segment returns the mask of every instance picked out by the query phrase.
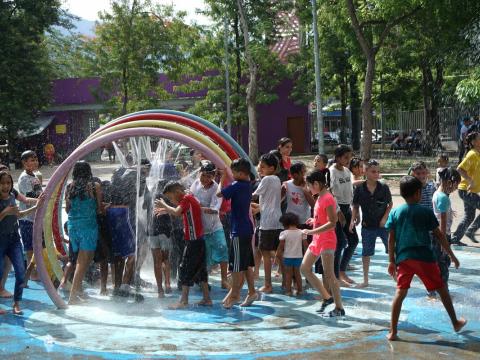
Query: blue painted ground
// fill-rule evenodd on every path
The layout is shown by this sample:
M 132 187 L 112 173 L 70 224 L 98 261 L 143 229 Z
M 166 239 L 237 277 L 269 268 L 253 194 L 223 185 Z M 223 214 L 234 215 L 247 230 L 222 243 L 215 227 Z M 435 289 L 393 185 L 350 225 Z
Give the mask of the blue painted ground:
M 479 265 L 480 251 L 469 248 L 456 251 L 461 263 L 461 269 L 451 271 L 450 287 L 457 313 L 469 320 L 466 330 L 457 336 L 452 330 L 447 315 L 440 302 L 427 300 L 421 283 L 415 280 L 403 307 L 400 329 L 401 342 L 390 343 L 384 339 L 389 322 L 390 306 L 395 284 L 386 274 L 387 258 L 378 243 L 376 256 L 372 259 L 370 288 L 364 289 L 341 289 L 347 315 L 345 319 L 335 320 L 320 317 L 315 311 L 319 306 L 311 289 L 302 299 L 281 295 L 278 282 L 273 295 L 264 296 L 250 308 L 223 309 L 219 303 L 225 294 L 218 286 L 218 280 L 214 276 L 212 297 L 216 303 L 211 309 L 193 306 L 186 310 L 171 311 L 165 308 L 175 300 L 178 293 L 162 300 L 157 299 L 152 289 L 143 291 L 147 299 L 141 305 L 128 301 L 116 301 L 109 297 L 97 296 L 97 289 L 88 289 L 91 298 L 87 303 L 61 311 L 55 309 L 39 284 L 30 281 L 30 288 L 25 290 L 23 305 L 25 315 L 20 317 L 9 314 L 0 317 L 0 357 L 11 359 L 51 359 L 85 358 L 98 359 L 181 358 L 194 359 L 201 358 L 228 359 L 232 358 L 253 359 L 274 357 L 287 358 L 321 358 L 335 356 L 354 358 L 384 358 L 388 354 L 400 358 L 422 358 L 429 359 L 444 356 L 478 359 L 480 350 L 480 300 Z M 191 303 L 200 298 L 200 291 L 192 289 Z M 0 300 L 1 308 L 10 308 L 10 300 Z M 361 270 L 351 272 L 354 279 L 361 280 Z M 357 269 L 361 269 L 361 260 L 358 256 L 354 260 Z M 7 285 L 8 290 L 13 288 L 13 273 Z

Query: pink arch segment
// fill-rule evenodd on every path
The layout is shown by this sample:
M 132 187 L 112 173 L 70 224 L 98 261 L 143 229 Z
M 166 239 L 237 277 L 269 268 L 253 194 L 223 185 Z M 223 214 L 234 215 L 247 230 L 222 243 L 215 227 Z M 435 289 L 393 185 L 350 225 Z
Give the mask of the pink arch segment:
M 56 185 L 64 180 L 73 165 L 92 151 L 98 148 L 102 145 L 125 137 L 140 136 L 156 136 L 173 140 L 182 143 L 198 150 L 219 167 L 226 167 L 220 156 L 208 147 L 185 135 L 169 130 L 158 128 L 144 128 L 133 128 L 115 131 L 101 136 L 79 147 L 59 166 L 50 179 L 45 189 L 44 194 L 44 199 L 50 199 L 54 192 Z M 33 247 L 39 275 L 49 296 L 58 308 L 65 308 L 66 304 L 57 292 L 47 272 L 42 254 L 42 242 L 43 220 L 46 214 L 47 206 L 47 202 L 41 202 L 38 206 L 35 217 L 33 229 Z

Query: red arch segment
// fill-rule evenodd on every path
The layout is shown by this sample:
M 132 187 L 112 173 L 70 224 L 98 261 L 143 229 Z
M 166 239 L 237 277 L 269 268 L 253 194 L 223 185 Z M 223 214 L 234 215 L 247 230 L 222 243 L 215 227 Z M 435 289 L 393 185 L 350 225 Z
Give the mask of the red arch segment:
M 193 120 L 180 116 L 174 114 L 152 113 L 144 114 L 133 115 L 126 118 L 111 122 L 105 125 L 102 129 L 110 127 L 116 125 L 133 121 L 144 120 L 165 120 L 170 121 L 190 127 L 203 133 L 209 137 L 217 143 L 227 154 L 232 160 L 239 158 L 239 156 L 228 142 L 215 132 L 207 127 Z

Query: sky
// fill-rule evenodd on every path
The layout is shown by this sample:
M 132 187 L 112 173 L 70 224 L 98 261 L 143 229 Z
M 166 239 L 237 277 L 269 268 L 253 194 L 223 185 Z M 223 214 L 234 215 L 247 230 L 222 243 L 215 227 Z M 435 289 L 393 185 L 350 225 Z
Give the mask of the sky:
M 63 8 L 68 9 L 73 14 L 87 20 L 93 21 L 98 20 L 98 12 L 104 10 L 109 10 L 110 6 L 111 0 L 63 0 Z M 208 18 L 195 13 L 195 9 L 198 8 L 203 9 L 205 5 L 203 0 L 153 0 L 151 2 L 169 5 L 173 5 L 177 11 L 187 11 L 187 22 L 196 21 L 200 24 L 208 24 L 209 22 Z

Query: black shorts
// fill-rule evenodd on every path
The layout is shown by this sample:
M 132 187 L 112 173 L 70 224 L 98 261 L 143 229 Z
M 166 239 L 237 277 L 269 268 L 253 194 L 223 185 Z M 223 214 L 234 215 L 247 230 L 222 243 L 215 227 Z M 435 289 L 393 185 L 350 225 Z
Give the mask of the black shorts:
M 233 272 L 239 272 L 248 270 L 248 268 L 254 266 L 254 260 L 252 246 L 252 235 L 246 236 L 232 236 L 232 242 L 229 255 L 229 270 Z
M 192 286 L 196 283 L 208 282 L 208 276 L 206 264 L 205 243 L 203 238 L 195 240 L 185 241 L 185 246 L 181 262 L 179 268 L 179 285 L 184 286 Z
M 276 251 L 278 247 L 279 243 L 279 236 L 282 230 L 281 229 L 269 230 L 264 230 L 260 229 L 259 234 L 259 249 L 263 251 Z

